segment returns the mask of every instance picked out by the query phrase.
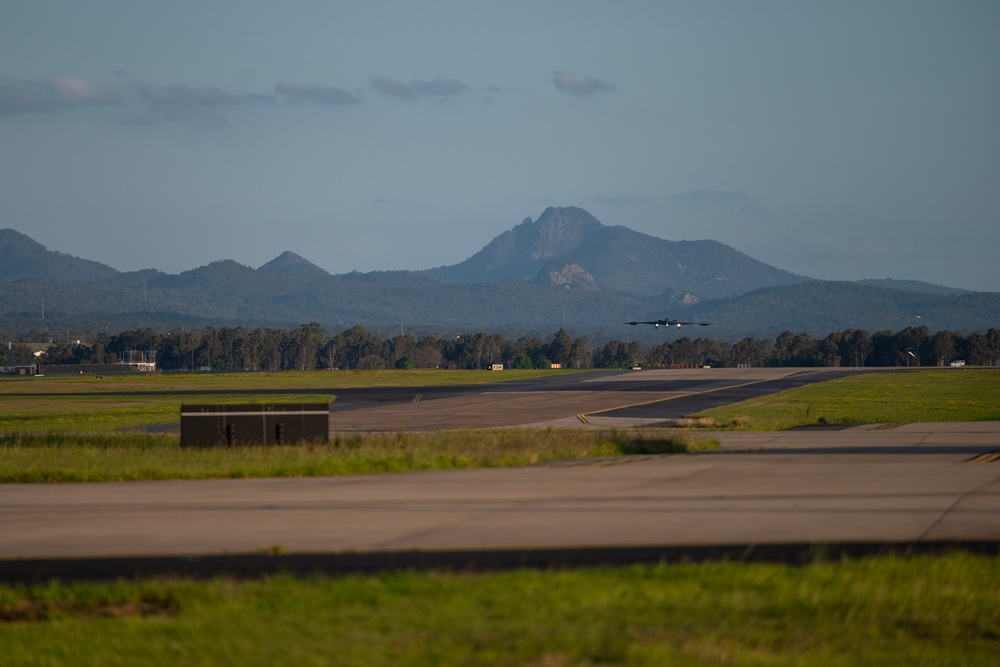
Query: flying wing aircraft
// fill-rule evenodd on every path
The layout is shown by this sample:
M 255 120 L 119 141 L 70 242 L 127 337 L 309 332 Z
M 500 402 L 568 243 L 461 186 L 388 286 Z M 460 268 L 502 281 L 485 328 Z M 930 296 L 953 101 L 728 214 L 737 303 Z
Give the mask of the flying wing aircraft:
M 675 326 L 679 328 L 685 325 L 690 325 L 707 326 L 713 323 L 701 322 L 687 322 L 670 319 L 659 319 L 661 320 L 649 321 L 633 321 L 627 322 L 624 324 L 633 325 L 652 324 L 656 329 L 660 326 Z

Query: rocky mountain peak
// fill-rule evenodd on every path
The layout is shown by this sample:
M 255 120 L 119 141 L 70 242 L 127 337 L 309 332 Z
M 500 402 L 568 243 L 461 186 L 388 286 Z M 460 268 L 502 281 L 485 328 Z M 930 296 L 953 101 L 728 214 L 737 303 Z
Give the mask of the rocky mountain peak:
M 535 279 L 535 283 L 570 289 L 597 292 L 599 288 L 592 275 L 580 265 L 574 262 L 556 261 L 550 262 L 540 270 Z
M 526 227 L 520 240 L 528 247 L 524 247 L 531 259 L 544 259 L 559 256 L 572 251 L 590 234 L 604 226 L 586 210 L 574 207 L 548 207 L 535 223 L 529 223 L 530 219 L 526 220 L 520 227 Z

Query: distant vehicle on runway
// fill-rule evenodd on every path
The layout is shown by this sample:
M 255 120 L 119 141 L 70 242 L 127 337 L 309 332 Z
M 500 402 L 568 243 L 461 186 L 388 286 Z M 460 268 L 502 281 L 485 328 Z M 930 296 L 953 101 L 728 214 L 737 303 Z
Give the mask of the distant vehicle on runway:
M 679 328 L 685 325 L 707 326 L 713 323 L 701 322 L 687 322 L 670 319 L 659 319 L 661 320 L 649 321 L 633 321 L 627 322 L 624 324 L 633 325 L 644 325 L 648 324 L 658 328 L 661 326 L 675 326 Z

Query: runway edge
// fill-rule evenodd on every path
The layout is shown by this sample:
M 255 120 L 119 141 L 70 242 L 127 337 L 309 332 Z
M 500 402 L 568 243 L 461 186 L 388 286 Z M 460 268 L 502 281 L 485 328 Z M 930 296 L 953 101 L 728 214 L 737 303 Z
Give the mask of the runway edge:
M 63 581 L 96 581 L 153 578 L 185 578 L 204 579 L 217 577 L 248 579 L 278 574 L 342 576 L 353 575 L 375 575 L 386 572 L 418 571 L 477 573 L 522 569 L 550 569 L 714 562 L 771 563 L 799 566 L 815 563 L 876 556 L 898 556 L 937 555 L 959 552 L 995 557 L 1000 556 L 1000 540 L 949 540 L 937 541 L 689 545 L 613 547 L 517 548 L 490 550 L 435 550 L 367 551 L 290 554 L 269 554 L 265 553 L 166 557 L 122 557 L 0 560 L 0 582 L 11 584 L 43 583 L 55 579 Z

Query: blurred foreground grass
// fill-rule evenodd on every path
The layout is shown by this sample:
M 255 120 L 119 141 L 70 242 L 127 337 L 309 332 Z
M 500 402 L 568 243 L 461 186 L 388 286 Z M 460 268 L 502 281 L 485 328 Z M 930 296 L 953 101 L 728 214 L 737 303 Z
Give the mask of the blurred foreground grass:
M 392 573 L 368 577 L 276 576 L 254 581 L 216 579 L 205 582 L 177 580 L 0 587 L 0 642 L 4 665 L 323 665 L 720 665 L 995 665 L 1000 651 L 1000 593 L 993 583 L 1000 579 L 999 557 L 953 554 L 940 557 L 885 557 L 794 566 L 736 563 L 716 563 L 541 571 L 524 570 L 492 574 Z

